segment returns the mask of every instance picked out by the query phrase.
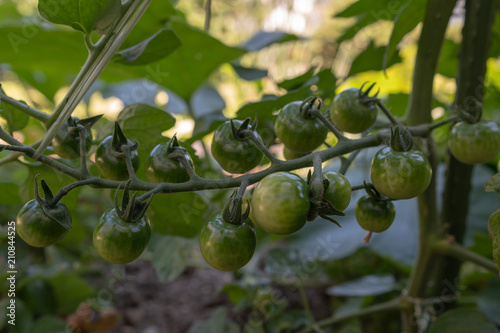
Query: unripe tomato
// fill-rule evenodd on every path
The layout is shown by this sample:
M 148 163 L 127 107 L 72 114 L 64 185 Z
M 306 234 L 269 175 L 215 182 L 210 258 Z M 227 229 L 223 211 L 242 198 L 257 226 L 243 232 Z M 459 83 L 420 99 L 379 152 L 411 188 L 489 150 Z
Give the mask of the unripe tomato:
M 71 227 L 71 215 L 67 207 L 62 203 L 58 203 L 55 208 L 50 209 L 51 218 L 45 213 L 43 207 L 37 200 L 33 199 L 25 204 L 18 213 L 16 223 L 16 229 L 19 235 L 25 242 L 34 247 L 46 247 L 56 242 L 64 237 L 68 232 Z
M 163 143 L 157 145 L 151 152 L 148 157 L 145 164 L 145 172 L 146 176 L 150 182 L 158 183 L 162 182 L 177 183 L 187 182 L 190 178 L 183 164 L 178 160 L 167 157 L 168 153 L 168 143 Z M 185 153 L 184 157 L 193 168 L 194 166 L 189 154 Z
M 150 241 L 151 235 L 151 229 L 149 219 L 145 216 L 135 222 L 128 222 L 122 219 L 117 213 L 115 207 L 102 215 L 94 229 L 93 238 L 93 242 L 94 246 L 101 257 L 110 262 L 116 264 L 123 264 L 131 262 L 140 256 Z
M 256 239 L 254 227 L 249 219 L 239 224 L 234 224 L 224 220 L 221 211 L 210 218 L 201 230 L 200 239 L 200 250 L 206 262 L 212 267 L 222 271 L 233 271 L 239 269 L 249 262 L 254 253 L 256 245 Z
M 493 121 L 480 121 L 473 124 L 462 122 L 456 124 L 452 129 L 448 139 L 448 145 L 451 152 L 456 159 L 466 164 L 472 164 L 485 163 L 495 158 L 500 152 L 500 129 L 497 123 Z
M 217 128 L 212 139 L 211 151 L 213 156 L 224 170 L 231 173 L 244 173 L 249 171 L 259 165 L 263 158 L 263 152 L 249 139 L 241 140 L 234 137 L 231 127 L 231 121 L 226 121 Z M 237 129 L 243 122 L 239 120 L 232 120 Z M 256 132 L 255 135 L 259 136 Z
M 428 186 L 432 177 L 432 169 L 430 163 L 425 155 L 421 151 L 413 150 L 402 152 L 396 151 L 389 147 L 386 147 L 379 150 L 373 158 L 370 170 L 371 178 L 373 185 L 378 192 L 393 199 L 407 199 L 415 197 L 424 191 Z
M 360 226 L 364 229 L 371 232 L 382 232 L 388 229 L 393 223 L 395 216 L 395 209 L 394 204 L 390 201 L 378 201 L 367 195 L 360 198 L 356 204 L 355 213 L 356 218 Z
M 300 107 L 302 103 L 301 101 L 286 104 L 278 113 L 275 124 L 275 131 L 276 135 L 285 146 L 287 148 L 291 151 L 297 153 L 308 153 L 320 146 L 325 141 L 328 131 L 327 127 L 318 118 L 309 119 L 302 117 Z
M 360 90 L 356 88 L 351 88 L 341 92 L 337 95 L 335 97 L 330 107 L 330 120 L 339 130 L 351 133 L 360 133 L 371 127 L 375 122 L 378 111 L 375 105 L 371 103 L 366 104 L 361 102 L 359 95 L 360 94 Z
M 125 159 L 116 155 L 116 151 L 113 146 L 113 136 L 108 136 L 98 146 L 95 157 L 96 166 L 105 178 L 113 180 L 127 180 L 129 177 Z M 133 167 L 135 171 L 139 168 L 140 160 L 136 149 L 130 151 Z M 132 141 L 128 140 L 128 145 L 133 146 Z
M 292 233 L 297 231 L 303 227 L 306 221 L 310 207 L 309 196 L 309 189 L 306 181 L 297 175 L 286 172 L 278 172 L 265 176 L 259 183 L 254 190 L 252 197 L 251 208 L 255 223 L 266 231 L 270 233 L 283 235 Z
M 335 208 L 340 211 L 344 211 L 348 206 L 350 202 L 352 192 L 350 183 L 346 177 L 342 174 L 334 171 L 323 172 L 323 177 L 329 180 L 329 185 L 328 189 L 324 193 L 323 198 L 329 202 Z

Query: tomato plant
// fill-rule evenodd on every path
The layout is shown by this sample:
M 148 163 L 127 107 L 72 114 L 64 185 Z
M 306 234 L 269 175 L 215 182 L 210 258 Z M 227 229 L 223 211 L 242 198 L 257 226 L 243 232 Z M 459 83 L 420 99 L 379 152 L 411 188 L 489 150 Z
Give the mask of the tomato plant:
M 394 220 L 396 212 L 394 204 L 390 201 L 385 201 L 377 200 L 368 195 L 365 195 L 356 202 L 355 213 L 356 219 L 361 227 L 366 230 L 372 232 L 382 232 L 388 229 L 392 224 Z
M 448 145 L 451 152 L 455 158 L 466 164 L 473 164 L 484 163 L 490 161 L 500 153 L 500 129 L 497 123 L 493 121 L 481 121 L 471 124 L 464 122 L 460 122 L 453 126 L 448 139 Z
M 276 118 L 275 125 L 275 131 L 276 135 L 285 146 L 289 150 L 296 153 L 307 153 L 319 147 L 325 141 L 328 131 L 325 125 L 317 118 L 309 118 L 301 113 L 301 105 L 304 103 L 300 101 L 296 101 L 285 105 L 279 112 Z
M 255 223 L 269 233 L 278 234 L 288 234 L 296 232 L 303 227 L 306 221 L 309 210 L 309 192 L 307 184 L 304 180 L 297 175 L 285 172 L 277 172 L 264 177 L 259 183 L 253 192 L 251 204 L 251 208 Z
M 248 121 L 243 122 L 239 120 L 233 120 L 227 121 L 222 124 L 215 130 L 212 141 L 211 150 L 213 156 L 225 171 L 232 173 L 244 173 L 254 168 L 259 165 L 263 158 L 263 152 L 256 146 L 254 142 L 242 133 L 242 131 L 251 131 L 259 141 L 260 137 Z M 232 124 L 239 129 L 233 128 Z
M 244 266 L 252 257 L 254 253 L 256 245 L 256 238 L 254 228 L 250 219 L 246 219 L 237 224 L 227 221 L 223 216 L 221 211 L 210 218 L 202 228 L 199 242 L 201 253 L 208 264 L 214 268 L 224 271 L 234 271 Z
M 375 123 L 378 111 L 373 102 L 363 103 L 361 99 L 361 90 L 356 88 L 352 88 L 341 91 L 342 92 L 335 96 L 330 108 L 330 119 L 332 122 L 339 130 L 352 133 L 360 133 L 367 130 L 369 128 Z

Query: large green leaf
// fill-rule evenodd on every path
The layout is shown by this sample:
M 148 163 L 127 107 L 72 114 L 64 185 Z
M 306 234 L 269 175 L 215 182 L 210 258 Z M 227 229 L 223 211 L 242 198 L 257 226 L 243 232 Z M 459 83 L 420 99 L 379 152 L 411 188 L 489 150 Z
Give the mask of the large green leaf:
M 86 281 L 74 273 L 62 271 L 56 275 L 48 279 L 48 281 L 51 285 L 57 298 L 58 312 L 61 314 L 69 314 L 75 311 L 80 303 L 84 301 L 89 297 L 94 294 L 94 290 L 90 287 Z
M 214 310 L 214 311 L 209 319 L 205 321 L 195 321 L 193 325 L 189 329 L 186 333 L 239 333 L 240 331 L 239 327 L 232 321 L 228 317 L 228 310 L 224 307 L 221 306 Z
M 473 308 L 457 308 L 459 309 L 450 310 L 439 316 L 435 322 L 433 322 L 429 330 L 429 333 L 472 333 L 470 332 L 479 333 L 498 333 L 499 331 L 487 318 L 484 314 Z
M 117 120 L 121 128 L 127 137 L 132 140 L 137 140 L 139 144 L 150 148 L 155 146 L 162 137 L 161 133 L 169 129 L 175 125 L 175 118 L 173 117 L 167 112 L 149 105 L 141 104 L 133 104 L 124 108 L 118 115 Z
M 259 31 L 243 44 L 242 47 L 243 48 L 250 52 L 257 51 L 276 43 L 280 43 L 297 40 L 300 38 L 295 35 L 284 32 L 278 31 L 266 32 L 268 31 Z
M 119 52 L 113 57 L 113 60 L 118 63 L 132 65 L 145 65 L 159 60 L 169 55 L 177 49 L 181 45 L 181 41 L 171 29 L 162 29 L 152 36 L 138 44 L 137 44 Z
M 206 81 L 210 74 L 222 64 L 231 61 L 247 52 L 242 49 L 227 46 L 222 43 L 201 30 L 188 25 L 180 20 L 173 20 L 170 23 L 173 30 L 180 39 L 183 44 L 178 49 L 169 56 L 151 65 L 131 67 L 113 63 L 108 66 L 100 77 L 104 79 L 113 82 L 136 78 L 145 78 L 164 86 L 176 93 L 183 99 L 188 100 L 193 93 L 200 85 Z
M 58 332 L 69 332 L 70 328 L 66 326 L 66 324 L 60 318 L 53 316 L 43 316 L 35 322 L 33 326 L 30 331 L 30 333 L 37 333 Z
M 184 193 L 160 194 L 155 196 L 148 210 L 148 214 L 154 231 L 161 234 L 168 235 L 175 235 L 185 237 L 194 237 L 199 233 L 209 210 L 209 205 L 204 198 L 197 193 L 193 192 L 182 192 Z
M 252 119 L 257 115 L 259 121 L 269 120 L 273 119 L 273 112 L 279 110 L 285 105 L 291 102 L 295 101 L 302 100 L 308 96 L 310 89 L 309 85 L 289 93 L 282 96 L 278 96 L 272 95 L 264 96 L 261 101 L 247 104 L 245 105 L 237 112 L 238 118 L 243 119 L 247 117 L 251 117 Z
M 335 14 L 335 17 L 344 17 L 342 18 L 357 16 L 361 15 L 366 14 L 370 15 L 374 21 L 381 20 L 392 20 L 397 14 L 405 4 L 408 0 L 381 0 L 377 1 L 369 0 L 360 0 L 355 2 L 354 2 L 348 7 L 339 13 Z
M 356 57 L 352 64 L 349 72 L 349 76 L 363 72 L 373 70 L 381 70 L 383 69 L 385 46 L 377 47 L 374 44 L 372 40 L 367 48 Z M 387 68 L 397 63 L 401 62 L 401 58 L 398 53 L 394 53 L 386 64 Z
M 99 26 L 100 32 L 107 32 L 110 25 L 120 14 L 121 0 L 97 0 L 93 1 L 79 0 L 39 0 L 38 9 L 42 16 L 53 23 L 66 25 L 83 32 L 88 35 Z
M 396 51 L 397 46 L 404 36 L 415 28 L 420 21 L 422 21 L 424 14 L 427 0 L 411 0 L 404 5 L 403 5 L 401 9 L 394 20 L 394 25 L 389 42 L 386 47 L 383 66 L 384 70 L 389 67 L 389 60 L 392 58 Z
M 24 81 L 38 89 L 50 99 L 54 97 L 55 92 L 64 85 L 68 83 L 71 77 L 77 74 L 85 60 L 87 54 L 81 34 L 77 31 L 46 29 L 38 26 L 31 25 L 27 26 L 12 26 L 0 28 L 0 45 L 4 45 L 0 50 L 0 61 L 11 65 L 14 72 Z
M 444 39 L 439 58 L 437 68 L 437 73 L 445 76 L 451 78 L 455 78 L 458 67 L 458 58 L 460 50 L 460 44 L 456 43 L 449 39 Z
M 173 236 L 162 236 L 154 234 L 151 242 L 153 246 L 151 246 L 153 253 L 152 262 L 157 272 L 159 279 L 163 282 L 169 282 L 174 280 L 182 274 L 187 266 L 188 257 L 190 252 L 194 246 L 198 246 L 196 239 L 187 239 L 183 237 Z

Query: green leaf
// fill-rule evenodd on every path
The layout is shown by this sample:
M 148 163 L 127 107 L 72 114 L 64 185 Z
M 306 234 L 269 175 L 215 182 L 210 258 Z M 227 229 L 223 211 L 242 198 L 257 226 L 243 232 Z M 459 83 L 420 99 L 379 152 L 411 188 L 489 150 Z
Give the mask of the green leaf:
M 169 55 L 181 46 L 181 42 L 175 32 L 170 29 L 163 28 L 155 34 L 142 42 L 119 52 L 113 57 L 113 61 L 123 64 L 132 65 L 145 65 L 159 60 Z
M 326 291 L 327 294 L 333 296 L 355 296 L 357 297 L 379 295 L 392 291 L 396 288 L 396 281 L 393 275 L 378 276 L 376 275 L 368 275 L 359 279 L 347 282 L 330 287 Z
M 73 313 L 77 308 L 79 304 L 94 294 L 94 290 L 90 287 L 86 281 L 74 273 L 62 271 L 56 275 L 47 279 L 47 280 L 51 285 L 56 296 L 58 308 L 58 313 L 63 314 L 63 315 Z
M 305 83 L 312 78 L 315 70 L 313 67 L 306 72 L 305 73 L 293 78 L 284 80 L 280 82 L 277 84 L 279 87 L 289 91 L 297 89 L 307 84 Z
M 495 277 L 490 279 L 483 289 L 478 293 L 474 297 L 476 300 L 478 307 L 492 322 L 498 326 L 500 326 L 500 277 Z
M 11 106 L 0 100 L 0 117 L 6 120 L 8 128 L 9 133 L 23 129 L 27 125 L 29 120 L 29 116 L 23 112 Z M 0 88 L 0 92 L 4 93 L 4 91 Z
M 490 178 L 485 186 L 485 191 L 488 192 L 496 192 L 500 193 L 500 172 Z
M 124 108 L 119 114 L 117 118 L 117 121 L 125 134 L 130 140 L 138 140 L 140 149 L 142 144 L 147 149 L 154 147 L 162 137 L 161 133 L 171 128 L 175 125 L 175 118 L 165 111 L 149 105 L 141 104 L 133 104 Z
M 244 300 L 248 300 L 250 297 L 250 295 L 248 291 L 240 285 L 234 283 L 232 284 L 227 284 L 222 288 L 220 292 L 226 294 L 233 305 L 237 305 L 238 304 Z
M 221 123 L 227 120 L 225 116 L 222 114 L 222 110 L 226 107 L 225 102 L 216 89 L 210 86 L 202 86 L 194 92 L 190 100 L 191 109 L 193 113 L 195 124 L 192 135 L 188 142 L 193 142 L 211 132 Z
M 397 46 L 404 36 L 415 28 L 419 22 L 423 20 L 427 0 L 411 0 L 403 5 L 394 20 L 394 25 L 389 42 L 386 47 L 384 56 L 383 67 L 384 71 L 388 67 L 388 63 L 395 53 Z
M 239 333 L 240 331 L 237 325 L 229 319 L 227 317 L 228 312 L 226 308 L 221 306 L 216 308 L 210 318 L 206 321 L 196 321 L 189 329 L 186 333 Z
M 266 326 L 269 332 L 291 332 L 295 331 L 301 327 L 305 326 L 309 323 L 309 319 L 303 310 L 291 310 L 287 311 L 280 315 L 271 319 Z
M 367 0 L 360 0 L 353 3 L 348 7 L 339 13 L 335 14 L 335 17 L 341 17 L 345 18 L 350 17 L 366 14 L 370 15 L 373 21 L 381 20 L 392 20 L 397 14 L 401 9 L 409 0 L 381 0 L 377 1 Z
M 260 31 L 255 34 L 248 40 L 242 45 L 242 48 L 248 50 L 246 51 L 252 52 L 257 51 L 276 43 L 282 43 L 290 41 L 298 40 L 299 38 L 298 36 L 284 32 L 278 31 L 269 32 L 265 31 Z
M 116 19 L 117 8 L 121 6 L 121 0 L 98 0 L 94 1 L 76 0 L 39 0 L 38 9 L 42 16 L 53 23 L 67 25 L 88 35 L 94 30 L 99 22 L 99 28 L 105 30 L 110 25 L 109 21 L 114 17 Z
M 238 118 L 243 119 L 247 117 L 251 117 L 252 119 L 257 115 L 259 121 L 272 120 L 273 118 L 273 112 L 279 110 L 285 105 L 291 102 L 295 101 L 302 100 L 308 96 L 311 87 L 307 86 L 281 96 L 269 95 L 264 96 L 261 101 L 247 104 L 242 107 L 237 113 Z
M 153 200 L 148 210 L 148 214 L 154 231 L 161 234 L 168 235 L 176 235 L 189 238 L 197 235 L 201 229 L 207 214 L 212 212 L 204 198 L 197 193 L 193 192 L 182 192 L 184 193 L 163 194 L 156 196 Z
M 382 70 L 383 67 L 385 48 L 384 46 L 376 47 L 372 40 L 367 48 L 356 57 L 351 66 L 348 76 L 372 70 Z M 387 68 L 397 63 L 401 62 L 401 58 L 398 53 L 394 53 L 387 64 Z
M 265 270 L 269 275 L 300 280 L 302 280 L 317 272 L 314 271 L 316 270 L 304 269 L 316 265 L 316 258 L 309 258 L 303 255 L 300 251 L 295 248 L 274 248 L 269 251 L 267 255 Z
M 437 68 L 437 73 L 438 73 L 449 78 L 455 78 L 458 67 L 458 60 L 460 49 L 460 44 L 456 43 L 449 39 L 444 39 L 439 58 Z
M 161 282 L 170 282 L 178 278 L 184 271 L 186 267 L 189 253 L 193 248 L 194 246 L 198 246 L 198 243 L 193 241 L 193 239 L 187 239 L 182 237 L 172 236 L 162 236 L 155 234 L 153 236 L 152 242 L 153 256 L 152 261 Z
M 63 321 L 57 317 L 53 316 L 44 316 L 37 320 L 34 324 L 29 333 L 36 333 L 59 332 L 69 332 L 70 328 L 65 325 L 64 321 Z
M 439 316 L 436 321 L 431 324 L 429 331 L 429 333 L 468 333 L 472 332 L 477 333 L 497 333 L 499 332 L 484 314 L 473 308 L 458 308 L 446 312 Z
M 231 64 L 233 68 L 239 77 L 247 81 L 254 81 L 268 76 L 268 71 L 263 69 L 245 67 L 237 64 Z

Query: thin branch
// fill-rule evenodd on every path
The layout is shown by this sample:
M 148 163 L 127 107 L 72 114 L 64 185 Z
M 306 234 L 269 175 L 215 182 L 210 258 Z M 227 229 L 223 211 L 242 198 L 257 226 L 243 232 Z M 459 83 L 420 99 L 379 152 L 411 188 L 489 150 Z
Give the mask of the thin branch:
M 401 125 L 399 121 L 395 118 L 387 108 L 381 101 L 377 99 L 376 104 L 379 108 L 386 116 L 389 120 L 394 126 Z
M 50 117 L 50 115 L 46 113 L 40 111 L 23 103 L 8 96 L 2 93 L 0 93 L 0 101 L 5 103 L 13 107 L 38 120 L 45 123 Z
M 478 265 L 493 272 L 498 274 L 499 272 L 494 262 L 493 261 L 470 250 L 466 248 L 462 245 L 455 242 L 450 242 L 446 240 L 439 240 L 434 243 L 433 248 L 435 252 L 453 257 L 463 261 L 469 261 Z
M 33 158 L 38 159 L 57 133 L 58 133 L 94 82 L 104 69 L 149 5 L 152 0 L 136 0 L 123 15 L 114 30 L 110 34 L 103 36 L 89 54 L 89 56 L 82 69 L 73 83 L 70 87 L 65 97 L 48 120 L 51 126 L 45 135 Z
M 260 140 L 257 136 L 253 130 L 245 130 L 241 133 L 245 135 L 252 141 L 263 153 L 270 161 L 272 165 L 282 163 L 282 161 L 275 157 Z
M 316 110 L 311 110 L 310 113 L 311 114 L 315 117 L 321 120 L 326 127 L 334 134 L 339 142 L 348 140 L 321 112 L 320 110 L 314 109 Z
M 212 2 L 211 0 L 207 0 L 205 8 L 205 23 L 204 27 L 205 31 L 208 31 L 210 29 L 211 17 L 211 12 L 212 14 L 211 7 Z
M 0 139 L 1 139 L 11 145 L 18 146 L 24 146 L 24 145 L 9 134 L 2 128 L 0 126 Z

